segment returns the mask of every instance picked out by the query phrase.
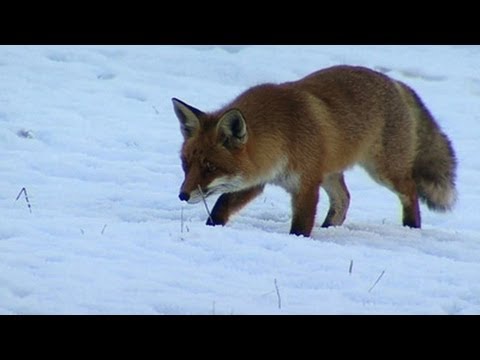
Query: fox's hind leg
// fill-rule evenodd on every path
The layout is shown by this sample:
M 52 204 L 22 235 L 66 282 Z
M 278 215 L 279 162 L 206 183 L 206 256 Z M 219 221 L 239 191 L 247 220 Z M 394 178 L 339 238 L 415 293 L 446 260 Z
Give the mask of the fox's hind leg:
M 410 177 L 407 178 L 399 179 L 392 180 L 393 187 L 399 197 L 403 207 L 403 225 L 413 228 L 421 228 L 421 220 L 418 197 L 415 181 Z
M 413 228 L 421 228 L 421 220 L 417 188 L 410 171 L 407 167 L 390 167 L 384 166 L 375 168 L 371 167 L 365 167 L 374 180 L 396 193 L 400 200 L 403 210 L 403 225 Z
M 322 185 L 328 195 L 330 203 L 330 207 L 322 227 L 326 228 L 332 226 L 341 226 L 345 220 L 350 202 L 350 195 L 344 181 L 344 177 L 342 173 L 337 174 L 332 174 L 326 177 Z
M 386 117 L 381 136 L 371 143 L 360 164 L 364 167 L 371 176 L 374 179 L 396 193 L 400 200 L 403 210 L 403 225 L 413 228 L 421 228 L 421 222 L 417 187 L 413 177 L 414 160 L 416 156 L 418 139 L 416 132 L 416 123 L 414 119 L 415 113 L 403 104 L 399 103 Z

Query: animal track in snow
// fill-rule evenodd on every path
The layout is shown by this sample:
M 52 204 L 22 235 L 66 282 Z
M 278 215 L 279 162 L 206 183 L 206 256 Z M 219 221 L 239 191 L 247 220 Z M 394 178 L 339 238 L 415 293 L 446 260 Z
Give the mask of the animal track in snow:
M 469 85 L 470 91 L 473 95 L 480 96 L 480 79 L 477 79 L 475 78 L 470 80 L 470 87 Z
M 110 72 L 105 72 L 103 73 L 99 73 L 101 74 L 97 75 L 97 79 L 102 80 L 110 80 L 115 78 L 116 76 L 116 75 Z
M 404 68 L 406 69 L 393 69 L 388 67 L 380 66 L 375 66 L 374 69 L 382 73 L 387 74 L 393 71 L 397 71 L 398 72 L 405 77 L 410 78 L 417 78 L 428 81 L 443 81 L 447 79 L 447 77 L 442 75 L 432 74 L 428 74 L 418 69 L 410 68 L 411 69 Z
M 135 100 L 142 102 L 144 102 L 147 100 L 146 96 L 138 91 L 132 90 L 127 90 L 124 92 L 124 96 L 127 98 Z
M 402 69 L 398 71 L 404 76 L 408 78 L 419 78 L 423 80 L 430 81 L 443 81 L 447 79 L 447 77 L 442 75 L 427 74 L 417 69 Z
M 34 137 L 33 132 L 31 130 L 21 129 L 16 132 L 17 136 L 22 138 L 29 139 L 33 139 Z
M 12 286 L 9 290 L 10 290 L 12 294 L 20 298 L 24 298 L 30 295 L 32 292 L 31 290 L 27 290 L 27 289 L 16 286 Z

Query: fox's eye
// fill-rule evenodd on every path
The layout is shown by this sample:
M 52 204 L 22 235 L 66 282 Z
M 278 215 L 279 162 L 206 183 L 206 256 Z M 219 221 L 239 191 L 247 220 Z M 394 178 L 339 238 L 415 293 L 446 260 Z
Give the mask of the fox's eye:
M 217 168 L 211 163 L 210 162 L 206 162 L 205 165 L 205 167 L 208 172 L 212 172 L 216 171 Z

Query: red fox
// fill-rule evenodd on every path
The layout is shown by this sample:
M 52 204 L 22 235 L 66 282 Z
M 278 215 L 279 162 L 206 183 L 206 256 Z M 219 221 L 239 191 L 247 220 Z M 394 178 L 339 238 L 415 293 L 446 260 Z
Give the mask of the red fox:
M 421 228 L 419 198 L 431 209 L 438 211 L 451 210 L 456 199 L 455 180 L 457 163 L 453 147 L 417 94 L 410 87 L 383 74 L 363 67 L 335 66 L 314 73 L 298 81 L 276 84 L 264 84 L 250 88 L 218 111 L 205 113 L 177 99 L 172 99 L 176 115 L 179 119 L 184 140 L 181 152 L 181 158 L 185 179 L 181 187 L 179 199 L 192 204 L 201 201 L 203 195 L 221 194 L 208 218 L 207 225 L 225 225 L 231 216 L 260 194 L 267 183 L 279 185 L 291 194 L 292 202 L 291 234 L 310 236 L 314 225 L 320 187 L 324 188 L 330 200 L 329 211 L 321 227 L 340 226 L 344 222 L 350 201 L 350 196 L 344 180 L 343 172 L 356 164 L 362 166 L 374 180 L 395 192 L 398 196 L 403 207 L 403 226 Z

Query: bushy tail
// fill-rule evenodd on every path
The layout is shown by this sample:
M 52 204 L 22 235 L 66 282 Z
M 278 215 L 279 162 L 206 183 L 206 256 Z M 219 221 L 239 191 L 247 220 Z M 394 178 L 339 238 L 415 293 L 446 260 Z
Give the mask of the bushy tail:
M 457 198 L 457 192 L 455 186 L 457 162 L 453 147 L 449 139 L 443 132 L 417 94 L 410 88 L 403 84 L 404 85 L 412 97 L 413 97 L 417 123 L 417 153 L 413 170 L 413 176 L 417 186 L 417 190 L 420 200 L 424 202 L 430 209 L 441 212 L 451 210 Z

